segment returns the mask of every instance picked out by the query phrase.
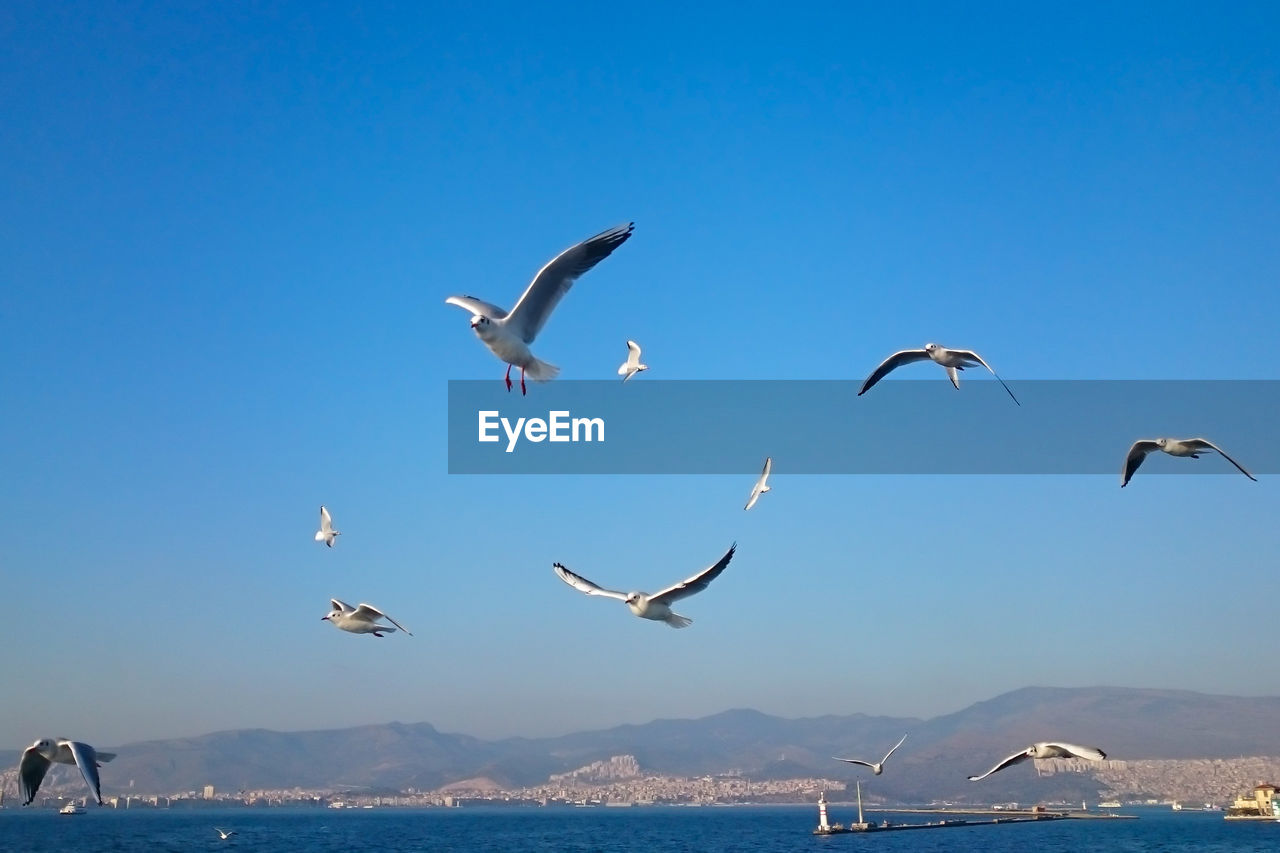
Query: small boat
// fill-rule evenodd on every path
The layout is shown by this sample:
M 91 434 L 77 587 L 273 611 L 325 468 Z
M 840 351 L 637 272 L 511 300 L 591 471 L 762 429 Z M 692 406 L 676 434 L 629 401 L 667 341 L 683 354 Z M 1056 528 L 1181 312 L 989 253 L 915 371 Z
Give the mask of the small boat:
M 57 812 L 61 815 L 81 815 L 85 813 L 85 809 L 81 807 L 73 801 L 69 801 Z

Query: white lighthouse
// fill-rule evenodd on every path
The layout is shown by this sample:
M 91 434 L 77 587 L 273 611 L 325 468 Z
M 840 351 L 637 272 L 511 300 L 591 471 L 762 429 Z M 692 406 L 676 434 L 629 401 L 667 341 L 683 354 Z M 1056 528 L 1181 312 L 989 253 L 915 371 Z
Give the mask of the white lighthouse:
M 818 827 L 819 831 L 825 832 L 830 830 L 830 826 L 828 822 L 827 811 L 827 803 L 825 799 L 825 791 L 820 793 L 819 806 L 819 823 Z

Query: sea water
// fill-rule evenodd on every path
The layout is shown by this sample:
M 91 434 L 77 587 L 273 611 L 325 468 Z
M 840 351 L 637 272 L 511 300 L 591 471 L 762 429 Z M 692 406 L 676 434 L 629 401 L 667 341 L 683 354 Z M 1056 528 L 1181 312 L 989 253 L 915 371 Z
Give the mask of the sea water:
M 61 816 L 53 809 L 0 809 L 0 852 L 96 853 L 100 851 L 252 851 L 256 853 L 446 851 L 626 853 L 642 851 L 772 851 L 814 853 L 878 851 L 989 851 L 995 853 L 1102 851 L 1180 853 L 1273 853 L 1280 850 L 1280 822 L 1224 821 L 1220 813 L 1174 812 L 1166 807 L 1121 810 L 1139 816 L 1138 820 L 1069 820 L 858 835 L 812 836 L 818 813 L 815 806 L 655 807 L 609 808 L 537 807 L 429 809 L 226 809 L 120 810 L 90 807 L 84 816 Z M 867 813 L 872 821 L 925 822 L 927 815 Z M 829 819 L 847 823 L 856 815 L 852 807 L 832 804 Z M 228 841 L 220 840 L 214 826 L 237 831 Z

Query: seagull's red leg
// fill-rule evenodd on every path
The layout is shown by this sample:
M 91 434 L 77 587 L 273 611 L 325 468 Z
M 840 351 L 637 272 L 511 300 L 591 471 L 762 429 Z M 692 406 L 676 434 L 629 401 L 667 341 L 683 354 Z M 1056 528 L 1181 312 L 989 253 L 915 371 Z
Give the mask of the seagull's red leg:
M 508 363 L 508 366 L 505 377 L 505 382 L 507 390 L 511 391 L 513 384 L 510 375 L 512 365 Z
M 527 393 L 525 382 L 525 369 L 523 366 L 521 369 L 521 376 L 520 383 L 522 391 L 522 395 L 526 395 Z

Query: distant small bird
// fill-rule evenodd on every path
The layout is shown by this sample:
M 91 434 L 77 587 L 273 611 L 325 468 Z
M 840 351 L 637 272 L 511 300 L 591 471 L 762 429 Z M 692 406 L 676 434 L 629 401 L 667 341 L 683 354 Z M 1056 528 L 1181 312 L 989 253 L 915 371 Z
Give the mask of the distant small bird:
M 664 622 L 672 628 L 685 628 L 693 621 L 671 611 L 670 604 L 703 590 L 727 567 L 737 548 L 735 542 L 718 562 L 696 575 L 652 595 L 639 592 L 626 593 L 605 589 L 574 573 L 560 563 L 553 563 L 553 570 L 563 581 L 584 594 L 610 597 L 624 601 L 635 616 L 646 619 Z
M 1122 474 L 1122 489 L 1128 482 L 1149 453 L 1159 450 L 1171 455 L 1199 459 L 1199 454 L 1216 451 L 1252 481 L 1258 481 L 1247 470 L 1213 443 L 1203 438 L 1181 439 L 1157 438 L 1136 441 L 1131 447 L 1126 457 Z
M 42 738 L 22 752 L 18 770 L 18 788 L 24 806 L 31 803 L 52 763 L 74 765 L 78 767 L 97 803 L 102 806 L 98 768 L 101 762 L 109 762 L 115 757 L 115 753 L 97 752 L 91 745 L 66 739 L 56 739 Z
M 641 348 L 635 341 L 627 340 L 628 354 L 627 360 L 618 368 L 618 374 L 623 376 L 623 382 L 628 380 L 637 373 L 648 369 L 647 365 L 640 363 Z
M 238 833 L 234 830 L 224 830 L 220 828 L 215 827 L 215 831 L 219 834 L 221 840 L 226 840 L 232 836 L 236 835 Z
M 935 343 L 927 343 L 923 349 L 905 350 L 894 353 L 881 363 L 865 381 L 857 395 L 864 394 L 887 374 L 901 365 L 929 359 L 944 367 L 954 387 L 959 390 L 958 371 L 980 364 L 987 369 L 1002 385 L 1016 404 L 1020 405 L 1013 393 L 993 369 L 974 351 L 945 348 Z
M 315 541 L 319 542 L 323 541 L 328 547 L 332 548 L 336 539 L 341 533 L 333 528 L 332 519 L 330 513 L 323 504 L 320 508 L 320 528 L 316 533 L 314 537 Z
M 348 632 L 360 634 L 372 634 L 376 637 L 383 637 L 383 632 L 391 633 L 398 629 L 410 636 L 414 635 L 393 619 L 370 605 L 363 603 L 354 608 L 337 598 L 331 599 L 332 611 L 321 619 L 324 621 L 330 621 L 335 627 Z M 377 624 L 378 619 L 387 619 L 395 628 Z
M 605 231 L 565 250 L 541 269 L 510 312 L 472 296 L 450 296 L 445 302 L 472 312 L 471 328 L 494 355 L 508 364 L 505 380 L 508 392 L 512 387 L 510 373 L 513 366 L 520 366 L 522 394 L 526 393 L 525 375 L 536 381 L 549 381 L 557 375 L 559 368 L 534 357 L 529 348 L 555 307 L 576 280 L 608 256 L 631 236 L 635 223 L 629 223 Z
M 875 776 L 881 775 L 883 771 L 883 766 L 889 758 L 905 740 L 907 736 L 904 734 L 903 738 L 888 751 L 880 762 L 872 763 L 858 759 L 842 758 L 837 758 L 834 760 L 861 765 L 871 768 Z
M 1005 768 L 1029 759 L 1078 758 L 1094 761 L 1104 760 L 1107 756 L 1101 749 L 1079 746 L 1061 742 L 1038 742 L 1025 749 L 1006 758 L 982 775 L 967 777 L 971 781 L 977 781 Z
M 767 485 L 767 480 L 771 472 L 771 457 L 767 457 L 760 476 L 753 487 L 748 501 L 744 507 L 744 511 L 749 510 L 755 505 L 758 499 L 763 493 L 771 491 L 771 487 Z

